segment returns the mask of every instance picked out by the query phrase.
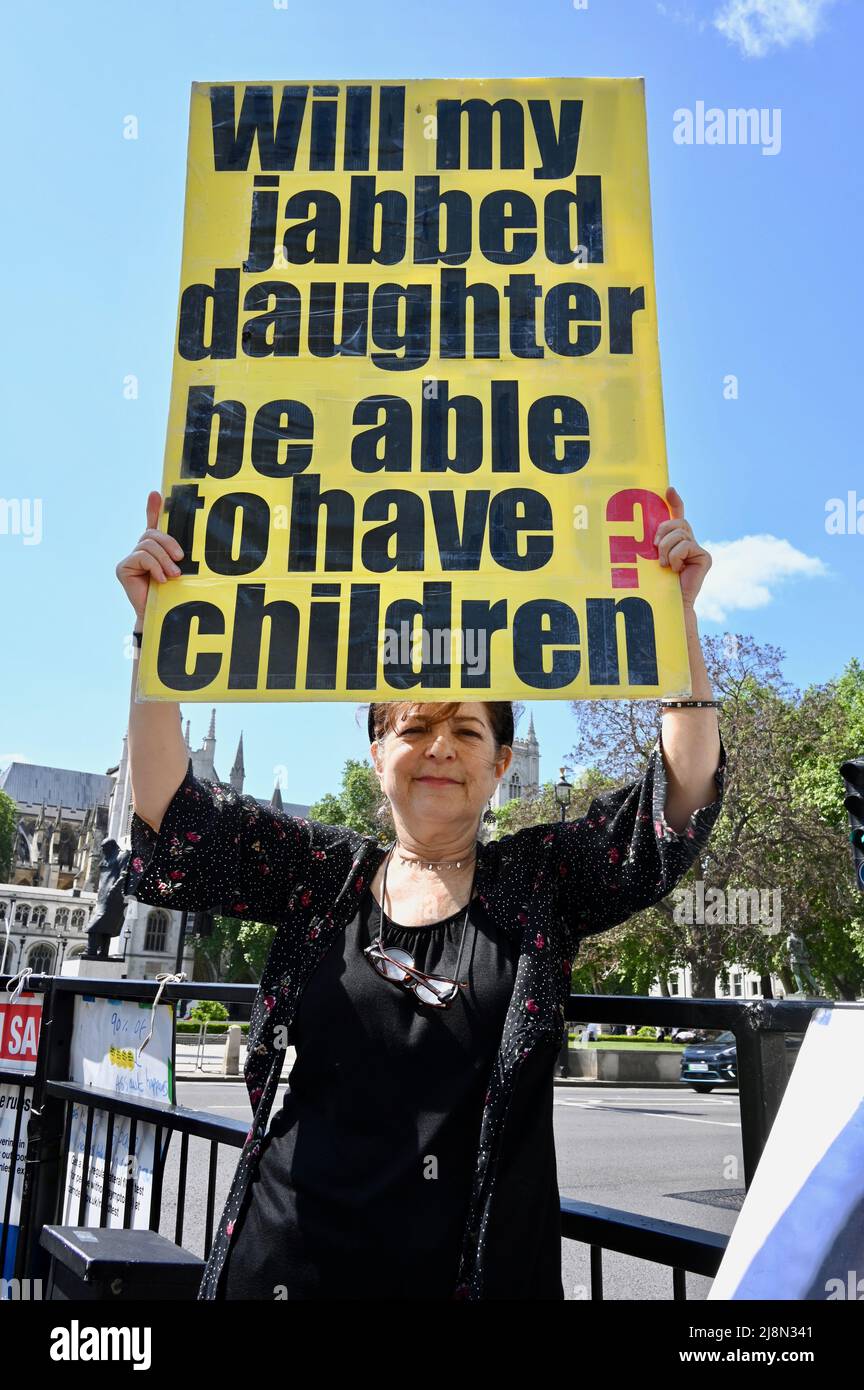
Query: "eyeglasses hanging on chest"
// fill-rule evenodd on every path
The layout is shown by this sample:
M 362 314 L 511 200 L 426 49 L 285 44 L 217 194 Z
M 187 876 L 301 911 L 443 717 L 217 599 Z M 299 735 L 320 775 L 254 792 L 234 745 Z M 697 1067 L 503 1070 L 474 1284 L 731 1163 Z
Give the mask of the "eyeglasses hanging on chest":
M 413 992 L 419 1003 L 437 1008 L 446 1008 L 457 998 L 459 989 L 468 986 L 468 980 L 458 980 L 476 874 L 477 862 L 475 857 L 474 873 L 465 912 L 454 979 L 419 970 L 411 953 L 400 947 L 384 947 L 384 904 L 386 900 L 387 870 L 394 846 L 389 852 L 385 864 L 381 895 L 381 904 L 378 908 L 378 937 L 364 951 L 364 955 L 370 965 L 381 978 L 400 987 Z

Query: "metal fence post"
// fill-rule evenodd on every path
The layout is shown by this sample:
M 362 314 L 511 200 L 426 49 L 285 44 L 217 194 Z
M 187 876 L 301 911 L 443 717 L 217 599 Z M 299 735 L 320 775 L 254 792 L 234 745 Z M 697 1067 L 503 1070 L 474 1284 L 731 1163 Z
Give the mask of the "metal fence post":
M 789 1061 L 783 1028 L 793 1030 L 801 1025 L 794 1015 L 795 1005 L 781 1001 L 757 1001 L 748 1005 L 733 1025 L 736 1039 L 737 1066 L 745 1189 L 749 1189 L 785 1092 L 789 1073 Z M 806 1001 L 810 1005 L 819 1002 L 831 1007 L 831 1001 Z
M 15 1276 L 19 1278 L 47 1277 L 49 1261 L 47 1254 L 39 1244 L 39 1235 L 43 1226 L 54 1221 L 60 1195 L 65 1183 L 62 1159 L 66 1105 L 61 1101 L 46 1094 L 47 1079 L 68 1078 L 75 995 L 56 990 L 52 977 L 44 977 L 48 981 L 44 999 L 41 1027 L 46 1036 L 41 1036 L 33 1087 L 33 1099 L 28 1131 L 25 1184 L 22 1196 L 19 1241 L 16 1253 Z

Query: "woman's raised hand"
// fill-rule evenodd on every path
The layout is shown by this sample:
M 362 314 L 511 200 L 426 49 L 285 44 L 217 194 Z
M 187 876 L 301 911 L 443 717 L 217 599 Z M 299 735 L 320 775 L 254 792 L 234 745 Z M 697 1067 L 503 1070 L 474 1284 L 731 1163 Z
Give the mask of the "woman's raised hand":
M 115 572 L 131 603 L 138 619 L 143 618 L 151 577 L 161 583 L 178 576 L 181 572 L 177 562 L 183 558 L 183 551 L 178 542 L 157 527 L 162 505 L 162 497 L 158 491 L 151 491 L 148 496 L 146 509 L 147 528 L 142 534 L 132 552 L 116 566 Z
M 672 516 L 658 526 L 653 543 L 658 549 L 660 566 L 667 566 L 680 575 L 681 593 L 685 606 L 692 607 L 712 563 L 712 557 L 695 539 L 690 523 L 686 520 L 683 501 L 673 486 L 666 491 L 666 498 Z

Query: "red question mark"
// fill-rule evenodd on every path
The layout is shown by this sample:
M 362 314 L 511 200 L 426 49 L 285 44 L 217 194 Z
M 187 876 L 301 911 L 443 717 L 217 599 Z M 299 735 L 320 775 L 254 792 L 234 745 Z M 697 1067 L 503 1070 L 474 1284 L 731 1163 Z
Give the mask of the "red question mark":
M 641 540 L 631 536 L 610 536 L 611 583 L 613 588 L 639 588 L 638 569 L 635 563 L 638 555 L 648 559 L 659 559 L 659 552 L 652 542 L 661 521 L 669 519 L 670 513 L 667 502 L 656 494 L 642 489 L 625 489 L 611 496 L 608 501 L 606 509 L 606 521 L 633 521 L 635 508 L 641 508 L 643 533 Z M 616 562 L 628 564 L 629 568 L 615 568 Z

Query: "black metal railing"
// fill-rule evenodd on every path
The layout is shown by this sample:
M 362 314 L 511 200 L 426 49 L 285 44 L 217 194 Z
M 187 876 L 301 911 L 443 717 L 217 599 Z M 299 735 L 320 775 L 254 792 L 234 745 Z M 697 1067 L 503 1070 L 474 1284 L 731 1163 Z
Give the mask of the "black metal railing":
M 74 1103 L 87 1109 L 77 1222 L 84 1224 L 92 1180 L 91 1143 L 96 1112 L 104 1111 L 108 1117 L 100 1222 L 107 1223 L 115 1117 L 130 1117 L 129 1153 L 135 1155 L 139 1123 L 155 1126 L 155 1155 L 149 1215 L 150 1230 L 159 1230 L 163 1216 L 166 1159 L 173 1134 L 181 1136 L 173 1240 L 182 1245 L 186 1223 L 190 1139 L 202 1139 L 209 1145 L 202 1243 L 205 1260 L 212 1248 L 220 1145 L 241 1149 L 249 1122 L 217 1117 L 207 1111 L 160 1104 L 68 1081 L 75 995 L 153 1001 L 159 985 L 155 981 L 83 979 L 33 975 L 26 981 L 26 991 L 45 995 L 35 1075 L 0 1069 L 0 1083 L 17 1087 L 21 1102 L 26 1088 L 33 1087 L 19 1237 L 13 1274 L 19 1279 L 43 1277 L 47 1260 L 38 1239 L 43 1226 L 61 1221 L 67 1198 L 65 1186 Z M 736 1035 L 745 1189 L 749 1188 L 788 1080 L 786 1033 L 804 1033 L 815 1007 L 864 1007 L 813 1000 L 682 999 L 653 996 L 570 995 L 567 1020 L 730 1030 Z M 728 1238 L 711 1231 L 565 1198 L 560 1199 L 562 1237 L 590 1246 L 591 1298 L 603 1298 L 603 1252 L 612 1250 L 671 1269 L 673 1299 L 686 1299 L 685 1273 L 713 1276 L 719 1266 Z M 162 985 L 161 1001 L 176 1004 L 190 997 L 251 1005 L 258 987 L 190 982 Z M 4 1267 L 12 1185 L 9 1181 L 0 1234 L 0 1272 Z M 124 1195 L 124 1227 L 131 1225 L 135 1176 L 128 1170 Z M 24 1104 L 18 1103 L 11 1154 L 17 1154 Z M 9 980 L 0 978 L 0 989 L 5 990 Z
M 25 992 L 44 996 L 36 1070 L 32 1075 L 0 1069 L 0 1084 L 10 1084 L 19 1090 L 12 1153 L 18 1152 L 25 1089 L 33 1088 L 14 1278 L 41 1278 L 46 1274 L 47 1258 L 38 1241 L 43 1225 L 60 1223 L 67 1204 L 66 1179 L 74 1104 L 87 1110 L 76 1221 L 84 1225 L 94 1175 L 91 1148 L 95 1117 L 100 1111 L 108 1115 L 99 1223 L 107 1225 L 116 1117 L 130 1118 L 128 1152 L 136 1155 L 139 1124 L 154 1125 L 154 1162 L 148 1221 L 150 1230 L 159 1231 L 164 1213 L 164 1178 L 170 1143 L 175 1133 L 181 1136 L 173 1239 L 182 1245 L 186 1223 L 190 1139 L 202 1139 L 209 1145 L 203 1230 L 197 1234 L 205 1260 L 209 1254 L 214 1236 L 220 1145 L 241 1149 L 250 1122 L 218 1117 L 205 1110 L 166 1105 L 68 1081 L 75 995 L 85 993 L 90 997 L 153 1002 L 159 986 L 155 981 L 85 979 L 32 975 L 26 979 Z M 194 983 L 163 985 L 160 1002 L 176 1004 L 191 997 L 252 1006 L 257 986 Z M 133 1217 L 136 1174 L 130 1165 L 125 1176 L 123 1227 L 129 1229 Z M 12 1187 L 9 1183 L 0 1242 L 0 1271 L 4 1268 Z M 0 979 L 0 990 L 6 990 L 9 979 Z

